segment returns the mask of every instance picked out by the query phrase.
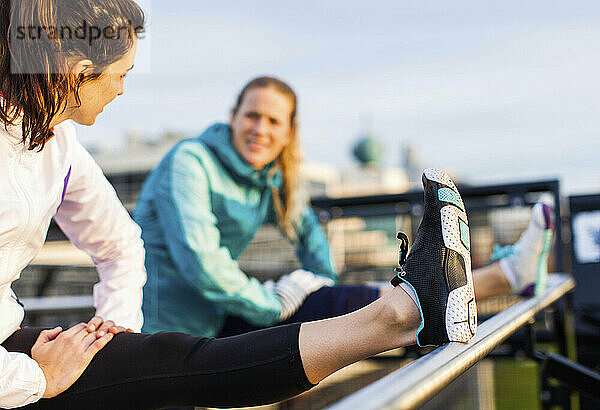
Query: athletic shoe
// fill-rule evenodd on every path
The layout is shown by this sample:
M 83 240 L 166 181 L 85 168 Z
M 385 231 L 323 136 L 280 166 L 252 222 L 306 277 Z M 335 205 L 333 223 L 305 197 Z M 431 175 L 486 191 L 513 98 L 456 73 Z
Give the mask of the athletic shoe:
M 512 293 L 526 296 L 539 295 L 545 291 L 547 274 L 547 262 L 552 243 L 553 229 L 553 209 L 547 204 L 539 202 L 532 207 L 531 217 L 528 227 L 515 244 L 495 249 L 491 260 L 500 259 L 500 265 L 510 285 Z
M 467 218 L 463 201 L 454 184 L 444 171 L 434 169 L 426 169 L 423 173 L 422 180 L 424 188 L 424 214 L 410 253 L 406 256 L 408 249 L 408 240 L 404 234 L 398 235 L 402 240 L 400 256 L 400 267 L 391 282 L 395 286 L 404 282 L 416 293 L 415 301 L 421 313 L 421 324 L 417 332 L 417 342 L 419 346 L 438 345 L 451 341 L 468 342 L 475 334 L 477 326 L 477 314 L 471 270 L 470 244 Z

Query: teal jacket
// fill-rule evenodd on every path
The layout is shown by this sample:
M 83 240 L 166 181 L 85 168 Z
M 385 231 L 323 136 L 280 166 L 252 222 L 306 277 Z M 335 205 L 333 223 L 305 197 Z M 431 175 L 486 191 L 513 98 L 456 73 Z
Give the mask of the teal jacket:
M 148 275 L 143 298 L 144 332 L 179 331 L 200 336 L 211 337 L 219 334 L 227 315 L 236 315 L 257 326 L 268 326 L 277 323 L 281 310 L 281 305 L 275 293 L 241 271 L 236 260 L 250 243 L 260 227 L 275 220 L 271 190 L 273 184 L 281 185 L 280 173 L 268 178 L 270 166 L 260 171 L 253 170 L 232 147 L 230 128 L 225 124 L 214 124 L 198 137 L 180 142 L 162 160 L 145 181 L 133 215 L 135 221 L 141 226 L 146 254 L 145 264 Z M 337 280 L 337 274 L 333 267 L 328 242 L 313 211 L 307 205 L 299 219 L 297 255 L 304 269 Z

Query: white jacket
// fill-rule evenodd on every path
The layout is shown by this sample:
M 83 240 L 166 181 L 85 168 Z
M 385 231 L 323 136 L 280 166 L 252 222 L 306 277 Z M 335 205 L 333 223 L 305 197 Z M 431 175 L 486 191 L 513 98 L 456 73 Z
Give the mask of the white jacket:
M 94 287 L 94 304 L 98 316 L 139 332 L 143 320 L 141 311 L 142 289 L 146 279 L 143 244 L 140 229 L 131 219 L 97 164 L 76 139 L 74 126 L 68 121 L 55 127 L 55 136 L 48 141 L 41 152 L 27 150 L 21 141 L 21 127 L 0 127 L 0 167 L 3 176 L 0 180 L 0 344 L 4 341 L 20 326 L 24 313 L 11 289 L 11 283 L 19 278 L 21 272 L 32 260 L 43 245 L 51 219 L 54 218 L 64 232 L 76 246 L 89 253 L 96 264 L 100 280 Z M 8 352 L 0 346 L 0 408 L 18 407 L 40 400 L 45 390 L 46 382 L 42 371 L 35 361 L 25 354 Z

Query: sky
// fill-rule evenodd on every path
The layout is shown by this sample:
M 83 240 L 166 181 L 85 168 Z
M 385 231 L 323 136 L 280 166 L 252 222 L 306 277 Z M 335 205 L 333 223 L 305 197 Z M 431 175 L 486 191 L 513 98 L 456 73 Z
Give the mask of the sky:
M 408 143 L 416 149 L 422 167 L 441 167 L 476 185 L 560 178 L 564 193 L 600 193 L 600 78 L 600 3 L 596 0 L 550 1 L 406 1 L 402 0 L 338 1 L 248 1 L 148 0 L 139 2 L 149 15 L 149 31 L 140 43 L 135 69 L 127 76 L 125 94 L 106 107 L 93 127 L 77 127 L 80 138 L 87 146 L 119 148 L 127 131 L 135 130 L 151 139 L 170 129 L 193 137 L 214 121 L 226 121 L 239 89 L 250 79 L 261 74 L 275 75 L 293 85 L 299 96 L 300 135 L 305 158 L 346 167 L 353 165 L 352 148 L 361 134 L 370 133 L 386 147 L 385 165 L 399 166 L 402 148 Z

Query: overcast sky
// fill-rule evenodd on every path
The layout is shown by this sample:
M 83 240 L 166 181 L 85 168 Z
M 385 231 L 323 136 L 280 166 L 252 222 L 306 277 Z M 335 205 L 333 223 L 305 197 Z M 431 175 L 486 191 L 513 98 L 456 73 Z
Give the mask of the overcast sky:
M 348 167 L 352 162 L 351 149 L 361 132 L 369 130 L 387 146 L 386 164 L 398 166 L 401 147 L 408 142 L 416 148 L 423 165 L 447 168 L 474 183 L 491 183 L 560 177 L 564 192 L 600 192 L 600 3 L 596 0 L 576 1 L 385 1 L 381 0 L 359 1 L 239 1 L 158 0 L 142 3 L 150 16 L 150 33 L 142 42 L 134 70 L 126 79 L 126 93 L 106 108 L 93 128 L 79 127 L 80 137 L 85 144 L 117 145 L 128 129 L 136 129 L 151 137 L 169 129 L 195 135 L 216 120 L 226 120 L 237 93 L 245 82 L 256 75 L 271 74 L 288 81 L 299 93 L 300 128 L 305 158 Z

